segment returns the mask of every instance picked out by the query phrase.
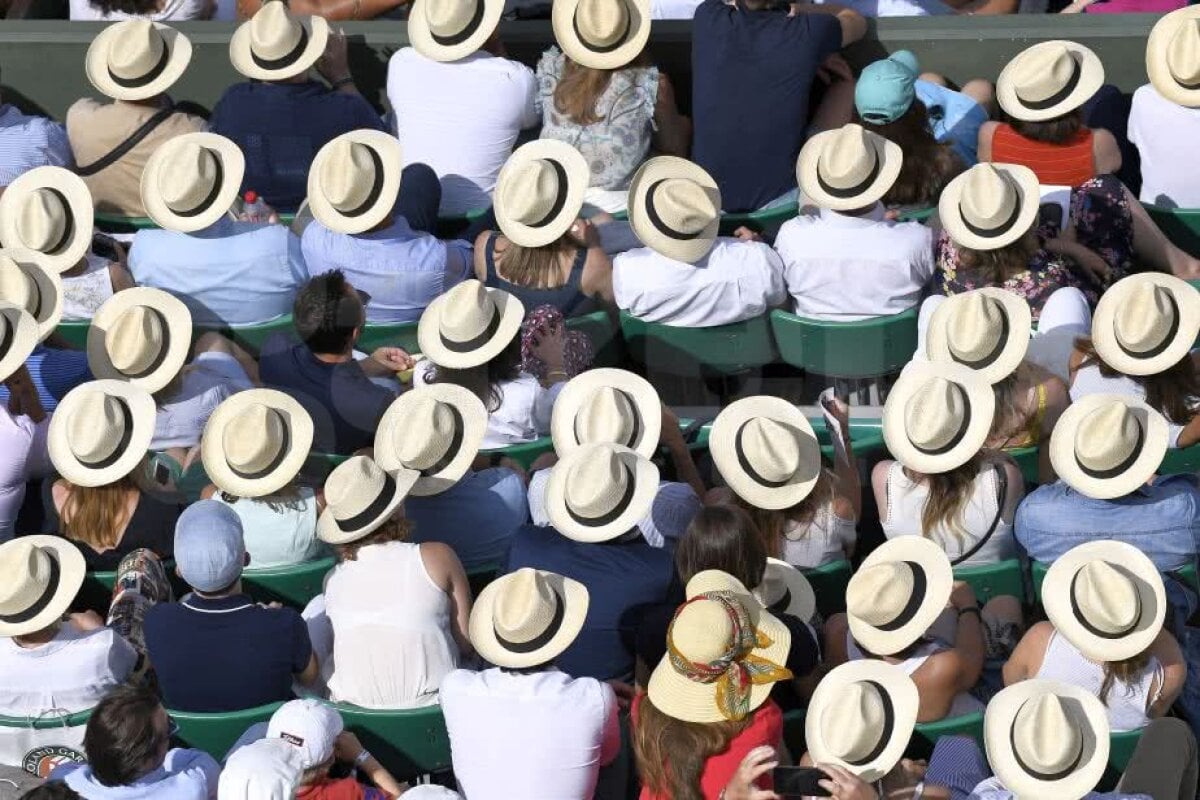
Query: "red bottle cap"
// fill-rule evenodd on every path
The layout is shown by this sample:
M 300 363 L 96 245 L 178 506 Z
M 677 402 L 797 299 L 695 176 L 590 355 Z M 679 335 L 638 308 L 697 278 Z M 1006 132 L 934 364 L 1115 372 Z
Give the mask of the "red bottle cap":
M 244 195 L 244 201 L 247 203 L 252 204 L 258 200 L 258 196 L 256 192 L 252 190 L 247 190 Z

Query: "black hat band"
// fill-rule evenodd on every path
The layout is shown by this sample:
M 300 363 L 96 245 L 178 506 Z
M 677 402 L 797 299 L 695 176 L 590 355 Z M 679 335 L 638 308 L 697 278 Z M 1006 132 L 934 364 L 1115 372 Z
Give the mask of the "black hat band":
M 255 65 L 264 70 L 277 70 L 285 68 L 293 64 L 299 60 L 307 48 L 309 37 L 308 30 L 300 24 L 300 35 L 296 44 L 292 50 L 280 58 L 272 59 L 264 59 L 257 55 L 251 47 L 249 52 L 251 59 Z
M 385 473 L 383 485 L 380 493 L 364 510 L 353 516 L 343 520 L 335 517 L 334 521 L 341 530 L 348 533 L 364 528 L 383 514 L 395 497 L 397 488 L 394 479 Z
M 158 61 L 152 69 L 143 75 L 135 78 L 122 78 L 113 73 L 111 67 L 107 68 L 109 78 L 118 86 L 131 89 L 145 86 L 157 79 L 165 70 L 170 60 L 170 51 L 164 41 L 162 52 Z
M 57 593 L 59 585 L 61 572 L 59 563 L 57 558 L 53 556 L 47 556 L 50 564 L 46 588 L 36 601 L 26 609 L 15 614 L 0 614 L 0 622 L 8 624 L 19 624 L 32 619 L 46 609 Z
M 497 643 L 504 649 L 517 654 L 525 654 L 534 652 L 550 643 L 558 633 L 563 623 L 565 616 L 565 604 L 561 596 L 554 591 L 555 609 L 553 617 L 544 631 L 537 636 L 525 642 L 514 642 L 503 637 L 493 628 Z

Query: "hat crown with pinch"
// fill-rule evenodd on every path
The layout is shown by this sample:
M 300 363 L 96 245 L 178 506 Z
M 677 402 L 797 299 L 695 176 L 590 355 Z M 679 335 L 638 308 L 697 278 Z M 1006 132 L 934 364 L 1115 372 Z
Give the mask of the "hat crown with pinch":
M 427 24 L 431 32 L 437 36 L 446 37 L 452 37 L 466 30 L 476 15 L 479 3 L 483 0 L 436 0 L 424 4 Z
M 19 538 L 0 550 L 0 573 L 11 577 L 0 582 L 0 615 L 13 616 L 29 610 L 44 594 L 49 584 L 52 567 L 52 558 L 39 547 Z
M 218 156 L 209 149 L 193 141 L 186 141 L 173 146 L 166 154 L 158 174 L 158 189 L 164 204 L 175 213 L 191 212 L 201 206 L 212 193 L 220 175 Z M 278 0 L 272 0 L 267 6 L 282 5 Z
M 846 606 L 849 613 L 876 627 L 888 624 L 897 619 L 908 605 L 914 591 L 915 583 L 912 567 L 906 562 L 890 561 L 873 565 L 859 570 L 851 578 L 846 591 Z
M 1004 323 L 1004 311 L 999 301 L 981 292 L 973 292 L 964 296 L 961 302 L 952 309 L 947 326 L 947 346 L 951 353 L 958 359 L 970 362 L 978 362 L 992 353 L 1000 342 Z
M 1082 566 L 1077 572 L 1072 585 L 1072 595 L 1079 614 L 1093 627 L 1105 633 L 1119 636 L 1129 631 L 1135 624 L 1140 615 L 1140 596 L 1132 580 L 1112 565 L 1102 560 L 1094 560 Z
M 1019 99 L 1028 103 L 1042 103 L 1062 91 L 1070 82 L 1077 69 L 1074 56 L 1069 48 L 1061 44 L 1041 48 L 1019 55 L 1014 66 L 1012 75 L 1013 91 Z
M 1056 775 L 1070 768 L 1078 759 L 1083 748 L 1083 738 L 1080 729 L 1070 718 L 1061 698 L 1051 692 L 1027 700 L 1017 712 L 1013 721 L 1012 740 L 1013 749 L 1021 763 L 1043 775 Z
M 551 213 L 562 189 L 559 172 L 551 162 L 545 159 L 535 159 L 518 165 L 501 187 L 501 201 L 508 214 L 519 223 L 530 226 L 538 225 Z
M 703 599 L 690 602 L 677 613 L 671 627 L 671 641 L 680 654 L 689 662 L 708 664 L 718 660 L 728 651 L 733 639 L 733 625 L 728 612 L 720 603 L 714 600 Z
M 658 216 L 668 228 L 686 235 L 695 235 L 700 233 L 715 220 L 719 213 L 709 192 L 697 182 L 683 178 L 669 178 L 662 181 L 655 194 L 655 209 Z
M 69 413 L 67 424 L 67 440 L 70 451 L 80 461 L 86 463 L 100 462 L 115 453 L 124 437 L 126 421 L 122 403 L 119 399 L 101 391 L 89 391 L 77 400 L 77 404 Z
M 906 433 L 910 441 L 919 448 L 932 451 L 947 446 L 960 431 L 967 414 L 967 404 L 960 386 L 944 378 L 935 376 L 924 381 L 907 400 L 905 408 L 905 419 Z
M 1158 285 L 1148 282 L 1142 282 L 1133 289 L 1130 295 L 1116 310 L 1113 320 L 1114 335 L 1122 347 L 1134 353 L 1147 353 L 1155 349 L 1168 339 L 1178 315 L 1169 291 Z
M 567 478 L 564 493 L 565 505 L 575 514 L 585 519 L 596 519 L 604 516 L 616 508 L 628 490 L 631 477 L 627 468 L 617 452 L 610 448 L 602 447 L 596 449 L 592 456 L 573 464 Z
M 278 457 L 287 437 L 287 425 L 279 411 L 263 403 L 255 402 L 247 404 L 229 419 L 222 433 L 222 442 L 226 462 L 237 471 L 250 474 L 259 473 L 269 467 Z
M 878 164 L 878 155 L 865 130 L 857 124 L 848 124 L 833 133 L 828 143 L 821 151 L 817 161 L 817 170 L 821 179 L 827 184 L 836 189 L 848 190 L 862 185 L 869 177 Z
M 283 0 L 271 0 L 262 5 L 260 9 L 251 19 L 249 25 L 250 48 L 253 54 L 264 61 L 274 61 L 285 57 L 295 49 L 303 35 L 303 26 L 290 12 Z M 448 0 L 439 0 L 444 3 Z
M 629 10 L 624 0 L 580 0 L 575 9 L 574 21 L 576 30 L 585 44 L 594 47 L 608 47 L 620 41 L 629 27 Z
M 801 466 L 800 446 L 793 432 L 776 420 L 760 416 L 748 420 L 740 432 L 741 448 L 747 461 L 758 475 L 769 482 L 784 482 L 797 473 Z
M 483 284 L 475 279 L 460 283 L 448 292 L 445 298 L 439 326 L 443 337 L 455 342 L 468 342 L 483 334 L 497 312 L 496 307 Z
M 33 316 L 39 301 L 39 289 L 35 280 L 20 267 L 12 257 L 6 254 L 0 253 L 0 302 L 5 302 L 23 309 Z
M 340 138 L 330 144 L 330 150 L 320 167 L 320 191 L 333 208 L 344 213 L 356 210 L 366 202 L 376 181 L 376 162 L 369 145 Z
M 968 171 L 959 205 L 962 216 L 967 223 L 983 230 L 994 230 L 999 228 L 1011 218 L 1019 202 L 1018 191 L 1008 174 L 990 164 L 981 164 Z
M 16 224 L 18 236 L 26 247 L 41 252 L 47 252 L 61 241 L 67 230 L 70 211 L 64 198 L 54 190 L 43 187 L 32 191 L 22 199 L 17 215 Z M 10 246 L 18 244 L 5 242 Z
M 1135 450 L 1141 437 L 1141 427 L 1135 415 L 1124 402 L 1114 399 L 1106 402 L 1086 415 L 1077 428 L 1074 445 L 1076 459 L 1085 467 L 1094 471 L 1106 471 L 1116 468 L 1125 462 Z
M 827 749 L 836 757 L 850 763 L 860 762 L 874 751 L 884 730 L 887 713 L 885 700 L 877 686 L 869 681 L 856 681 L 841 688 L 823 710 L 820 721 L 822 735 Z
M 557 596 L 547 577 L 533 568 L 522 568 L 513 574 L 504 584 L 495 601 L 492 621 L 495 632 L 506 641 L 516 644 L 525 644 L 544 634 L 551 625 L 563 599 Z
M 582 404 L 575 418 L 575 430 L 578 440 L 582 443 L 615 443 L 629 446 L 638 424 L 638 411 L 629 396 L 624 392 L 610 386 L 601 386 L 592 391 Z
M 388 475 L 372 460 L 364 456 L 354 456 L 333 470 L 328 477 L 324 486 L 327 505 L 332 510 L 334 518 L 340 520 L 351 519 L 366 510 L 383 492 Z
M 1192 87 L 1200 83 L 1200 19 L 1188 19 L 1176 30 L 1166 48 L 1166 61 L 1168 69 L 1175 80 L 1183 86 Z
M 406 415 L 407 419 L 406 427 L 409 432 L 397 445 L 397 457 L 405 467 L 419 471 L 431 468 L 449 452 L 456 431 L 455 410 L 450 405 L 435 398 L 424 395 L 413 399 Z
M 157 67 L 163 57 L 166 46 L 164 39 L 158 28 L 150 20 L 134 19 L 119 23 L 112 34 L 111 44 L 107 52 L 107 69 L 115 77 L 126 80 L 137 80 L 147 75 Z
M 139 375 L 151 367 L 164 346 L 165 326 L 161 316 L 155 309 L 142 305 L 135 305 L 124 310 L 109 326 L 105 332 L 104 345 L 110 361 L 115 369 L 127 375 Z

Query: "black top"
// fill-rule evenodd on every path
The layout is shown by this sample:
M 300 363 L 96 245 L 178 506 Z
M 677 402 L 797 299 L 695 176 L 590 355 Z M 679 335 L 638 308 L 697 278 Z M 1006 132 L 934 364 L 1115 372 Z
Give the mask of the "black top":
M 73 540 L 83 554 L 88 571 L 115 571 L 123 557 L 138 549 L 148 549 L 164 559 L 172 557 L 175 525 L 182 510 L 178 505 L 164 502 L 146 493 L 140 493 L 138 502 L 121 538 L 115 548 L 99 553 L 86 543 Z M 57 531 L 66 536 L 53 502 L 49 502 L 47 510 L 47 530 Z

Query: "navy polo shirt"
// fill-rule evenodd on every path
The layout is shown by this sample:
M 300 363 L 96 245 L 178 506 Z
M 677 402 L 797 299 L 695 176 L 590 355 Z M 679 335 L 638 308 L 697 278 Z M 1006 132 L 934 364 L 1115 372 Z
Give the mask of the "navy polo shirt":
M 227 89 L 214 108 L 210 120 L 210 130 L 234 141 L 245 155 L 245 174 L 240 191 L 254 190 L 270 205 L 280 211 L 295 211 L 306 197 L 308 173 L 315 155 L 326 143 L 345 133 L 362 128 L 384 130 L 380 116 L 360 94 L 329 90 L 324 84 L 309 80 L 301 83 L 242 82 Z
M 723 209 L 728 212 L 746 212 L 758 209 L 796 187 L 795 165 L 808 131 L 810 89 L 821 62 L 841 48 L 841 24 L 834 15 L 802 13 L 790 18 L 785 10 L 750 10 L 718 0 L 705 0 L 695 11 L 692 29 L 692 65 L 694 138 L 692 159 L 710 173 L 720 187 Z
M 602 680 L 615 679 L 632 680 L 636 649 L 636 632 L 644 612 L 662 603 L 677 604 L 684 601 L 683 589 L 677 578 L 671 552 L 650 546 L 641 536 L 632 541 L 613 541 L 602 543 L 580 543 L 563 536 L 553 528 L 525 525 L 512 538 L 506 572 L 529 567 L 553 572 L 583 583 L 589 591 L 589 605 L 584 625 L 577 638 L 554 662 L 560 670 L 575 678 L 590 677 Z
M 302 672 L 309 664 L 313 650 L 305 623 L 297 611 L 289 608 L 269 609 L 258 605 L 244 593 L 220 599 L 204 599 L 190 593 L 177 603 L 159 603 L 148 610 L 144 622 L 144 638 L 167 708 L 192 712 L 223 712 L 245 709 L 292 698 L 293 675 Z

